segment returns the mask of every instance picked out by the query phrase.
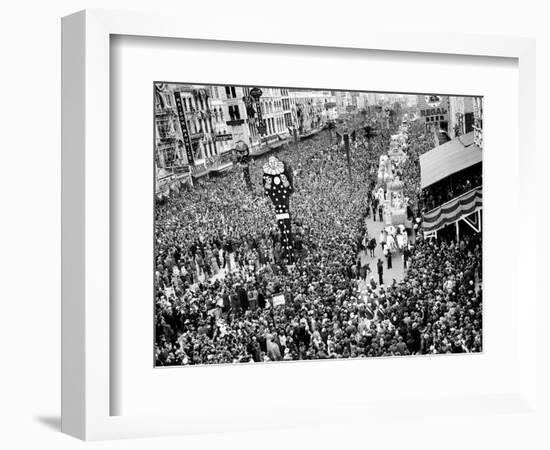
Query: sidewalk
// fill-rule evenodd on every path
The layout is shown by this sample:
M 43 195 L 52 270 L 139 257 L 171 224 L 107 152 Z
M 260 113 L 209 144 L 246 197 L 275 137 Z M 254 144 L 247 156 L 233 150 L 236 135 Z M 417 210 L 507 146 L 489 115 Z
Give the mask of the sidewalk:
M 371 270 L 371 272 L 367 279 L 367 283 L 370 280 L 370 276 L 373 276 L 378 285 L 377 261 L 380 257 L 384 264 L 383 281 L 385 286 L 391 284 L 393 279 L 399 282 L 404 279 L 405 271 L 403 267 L 402 252 L 397 251 L 392 257 L 392 269 L 387 269 L 387 261 L 383 254 L 382 248 L 379 241 L 380 232 L 384 227 L 384 223 L 379 221 L 373 221 L 372 218 L 367 219 L 367 225 L 368 233 L 370 238 L 375 237 L 377 244 L 374 257 L 370 257 L 368 250 L 362 251 L 360 255 L 362 263 L 369 263 Z

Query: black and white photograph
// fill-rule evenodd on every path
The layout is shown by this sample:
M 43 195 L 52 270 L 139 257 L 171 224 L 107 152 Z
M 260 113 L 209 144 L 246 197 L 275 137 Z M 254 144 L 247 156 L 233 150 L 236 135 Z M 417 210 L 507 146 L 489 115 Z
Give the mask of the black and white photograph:
M 1 449 L 83 450 L 92 441 L 95 450 L 148 450 L 157 445 L 196 450 L 329 450 L 348 448 L 426 450 L 550 450 L 550 377 L 548 276 L 550 255 L 548 192 L 550 97 L 550 36 L 546 3 L 464 0 L 460 2 L 256 1 L 22 1 L 5 3 L 2 16 L 3 156 L 3 348 Z
M 382 93 L 304 88 L 194 84 L 174 82 L 155 82 L 153 87 L 154 159 L 154 367 L 477 353 L 483 352 L 482 201 L 483 97 L 425 93 Z

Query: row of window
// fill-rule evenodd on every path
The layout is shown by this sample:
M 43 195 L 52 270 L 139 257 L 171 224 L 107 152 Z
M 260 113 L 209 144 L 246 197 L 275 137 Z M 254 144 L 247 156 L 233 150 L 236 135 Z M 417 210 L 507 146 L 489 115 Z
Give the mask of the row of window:
M 182 96 L 182 104 L 184 111 L 188 111 L 203 110 L 207 108 L 207 102 L 202 96 L 192 97 Z M 171 108 L 175 107 L 175 101 L 173 98 L 172 93 L 164 93 L 156 92 L 155 96 L 156 104 L 158 108 L 163 110 L 167 108 Z
M 225 90 L 225 93 L 226 98 L 237 98 L 237 90 L 235 86 L 212 86 L 210 89 L 213 98 L 218 99 L 222 98 L 221 92 L 222 94 Z
M 282 133 L 286 130 L 286 126 L 291 126 L 287 124 L 286 118 L 280 117 L 272 118 L 265 118 L 266 127 L 267 135 L 270 136 L 276 134 Z M 249 122 L 249 127 L 250 133 L 253 137 L 258 138 L 258 133 L 257 128 L 250 123 Z
M 190 134 L 201 133 L 212 133 L 213 128 L 211 120 L 207 120 L 200 118 L 194 119 L 187 120 Z
M 283 109 L 285 110 L 289 110 L 291 109 L 290 100 L 291 99 L 285 98 L 283 100 Z
M 290 113 L 285 113 L 284 116 L 284 120 L 285 126 L 289 127 L 292 126 L 292 114 Z
M 283 108 L 283 101 L 279 100 L 275 100 L 273 101 L 267 101 L 261 102 L 262 115 L 263 114 L 267 114 L 274 113 L 280 111 L 284 109 L 290 109 L 290 105 L 288 108 Z
M 237 105 L 230 105 L 228 109 L 229 111 L 230 120 L 239 120 L 241 119 L 239 106 Z
M 207 158 L 213 156 L 215 156 L 217 154 L 216 149 L 216 143 L 212 141 L 207 141 L 209 142 L 203 142 L 203 146 L 205 150 L 205 154 Z
M 235 86 L 225 86 L 225 91 L 227 99 L 228 98 L 237 98 L 236 90 Z
M 202 110 L 207 109 L 208 106 L 206 101 L 201 97 L 203 96 L 191 97 L 181 96 L 183 108 L 187 112 L 191 111 Z

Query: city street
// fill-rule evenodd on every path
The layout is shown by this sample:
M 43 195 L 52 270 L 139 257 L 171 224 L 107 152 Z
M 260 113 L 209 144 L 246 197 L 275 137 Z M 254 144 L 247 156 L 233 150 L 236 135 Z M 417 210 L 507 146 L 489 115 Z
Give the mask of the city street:
M 450 183 L 432 176 L 433 188 L 421 191 L 421 157 L 434 152 L 443 133 L 433 134 L 432 115 L 443 123 L 449 106 L 466 104 L 436 95 L 405 96 L 233 86 L 158 85 L 156 113 L 159 140 L 157 145 L 156 240 L 156 329 L 155 356 L 157 365 L 217 364 L 481 351 L 481 290 L 471 288 L 481 279 L 480 236 L 470 234 L 460 246 L 449 245 L 443 232 L 427 239 L 425 225 L 435 234 L 451 216 L 437 207 L 481 184 L 480 165 L 466 166 L 462 155 L 471 152 L 479 160 L 480 148 L 467 149 L 457 138 L 450 144 L 459 168 L 468 168 Z M 455 204 L 452 215 L 478 207 L 477 196 L 471 204 Z M 403 239 L 404 227 L 416 224 L 420 234 Z M 392 248 L 391 269 L 380 241 Z M 365 247 L 373 238 L 377 242 L 371 257 Z M 404 270 L 402 248 L 406 248 L 410 258 Z M 366 216 L 380 210 L 383 222 Z M 423 219 L 426 203 L 431 214 L 426 224 Z M 434 303 L 427 317 L 425 301 Z M 379 260 L 383 269 L 380 283 L 377 264 Z
M 373 237 L 377 240 L 377 245 L 375 249 L 375 256 L 370 258 L 368 250 L 363 250 L 360 254 L 362 264 L 368 263 L 372 271 L 371 272 L 366 282 L 369 282 L 371 275 L 378 284 L 377 262 L 379 258 L 383 261 L 384 265 L 383 279 L 386 286 L 392 283 L 394 279 L 398 282 L 404 279 L 405 271 L 403 268 L 402 252 L 395 253 L 392 258 L 392 269 L 387 269 L 387 259 L 384 257 L 382 247 L 380 246 L 379 239 L 380 233 L 384 226 L 383 222 L 377 221 L 373 221 L 372 218 L 367 219 L 367 224 L 369 236 Z M 366 289 L 365 283 L 361 282 L 359 286 L 363 293 Z

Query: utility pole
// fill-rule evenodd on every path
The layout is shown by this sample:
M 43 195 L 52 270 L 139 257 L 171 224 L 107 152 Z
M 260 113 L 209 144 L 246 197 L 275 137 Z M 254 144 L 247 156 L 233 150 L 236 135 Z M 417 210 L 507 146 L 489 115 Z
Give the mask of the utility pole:
M 330 121 L 327 123 L 327 127 L 329 134 L 330 139 L 330 143 L 332 146 L 332 140 L 333 142 L 332 135 L 332 130 L 333 130 L 335 126 L 334 122 Z
M 350 147 L 350 138 L 348 130 L 346 129 L 343 136 L 344 141 L 344 145 L 346 153 L 347 162 L 348 168 L 348 175 L 351 182 L 351 168 Z

